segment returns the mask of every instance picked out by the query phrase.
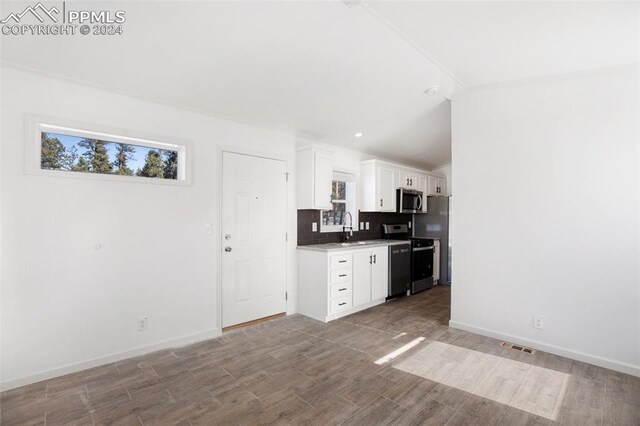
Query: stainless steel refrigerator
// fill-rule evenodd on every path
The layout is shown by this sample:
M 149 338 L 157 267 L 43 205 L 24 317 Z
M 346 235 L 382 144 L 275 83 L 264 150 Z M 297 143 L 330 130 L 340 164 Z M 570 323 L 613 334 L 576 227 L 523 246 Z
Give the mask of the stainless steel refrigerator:
M 427 213 L 414 215 L 413 236 L 418 237 L 438 238 L 440 241 L 440 277 L 437 284 L 451 285 L 451 245 L 449 229 L 450 207 L 450 197 L 430 196 L 427 199 Z

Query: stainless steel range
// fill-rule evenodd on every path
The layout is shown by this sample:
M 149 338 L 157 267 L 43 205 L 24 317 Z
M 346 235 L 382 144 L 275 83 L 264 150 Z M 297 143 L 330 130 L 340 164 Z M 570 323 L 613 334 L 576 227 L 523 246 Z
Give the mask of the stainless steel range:
M 435 248 L 433 239 L 425 238 L 411 238 L 411 254 L 412 272 L 411 295 L 433 287 L 434 285 L 433 273 L 434 251 Z
M 410 237 L 408 225 L 404 224 L 383 224 L 383 235 L 385 239 L 406 240 L 408 245 L 390 246 L 389 285 L 389 298 L 409 293 L 414 294 L 430 288 L 434 286 L 433 275 L 434 249 L 434 240 L 427 238 L 414 238 Z

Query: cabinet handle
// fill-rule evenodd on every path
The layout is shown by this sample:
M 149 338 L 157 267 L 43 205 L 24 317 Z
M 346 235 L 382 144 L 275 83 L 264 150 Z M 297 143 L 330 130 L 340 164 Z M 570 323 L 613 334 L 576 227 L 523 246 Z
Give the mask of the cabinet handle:
M 346 288 L 341 288 L 337 291 L 341 291 L 339 292 L 343 291 L 346 291 L 348 289 Z
M 369 258 L 369 263 L 372 264 L 372 257 L 374 256 L 370 255 Z
M 346 302 L 341 302 L 343 303 L 339 303 L 339 307 L 340 306 L 346 305 Z
M 341 260 L 337 263 L 345 263 L 348 261 L 346 260 Z
M 381 197 L 380 202 L 380 207 L 383 207 L 383 200 Z
M 377 255 L 373 255 L 373 263 L 376 264 L 377 264 Z
M 345 277 L 348 275 L 346 274 L 339 274 L 339 277 Z

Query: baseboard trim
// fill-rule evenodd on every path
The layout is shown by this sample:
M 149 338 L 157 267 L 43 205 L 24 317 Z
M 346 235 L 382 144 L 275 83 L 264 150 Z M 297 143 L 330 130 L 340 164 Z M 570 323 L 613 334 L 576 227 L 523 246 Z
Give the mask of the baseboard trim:
M 467 324 L 452 320 L 449 320 L 449 327 L 509 342 L 518 344 L 560 356 L 591 364 L 608 369 L 635 376 L 640 377 L 640 366 L 625 363 L 601 357 L 538 341 L 508 334 Z
M 217 329 L 185 336 L 175 339 L 164 340 L 153 344 L 101 357 L 94 358 L 89 360 L 60 367 L 15 379 L 8 380 L 0 383 L 0 391 L 5 391 L 61 376 L 100 366 L 164 349 L 178 347 L 211 339 L 218 337 L 222 334 L 220 329 Z

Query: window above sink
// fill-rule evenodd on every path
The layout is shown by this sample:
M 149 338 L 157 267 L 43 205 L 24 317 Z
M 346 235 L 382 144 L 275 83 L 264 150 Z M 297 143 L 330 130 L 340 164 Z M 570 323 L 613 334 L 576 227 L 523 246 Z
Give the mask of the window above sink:
M 353 174 L 338 172 L 334 172 L 332 183 L 331 198 L 332 210 L 322 210 L 320 213 L 320 232 L 342 232 L 344 225 L 349 226 L 353 226 L 353 231 L 358 231 L 357 220 L 356 197 L 356 180 Z M 348 217 L 350 213 L 352 220 Z

